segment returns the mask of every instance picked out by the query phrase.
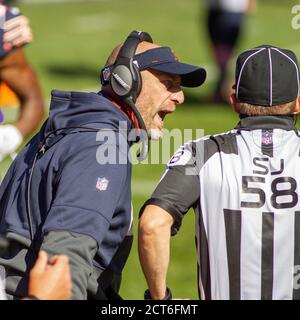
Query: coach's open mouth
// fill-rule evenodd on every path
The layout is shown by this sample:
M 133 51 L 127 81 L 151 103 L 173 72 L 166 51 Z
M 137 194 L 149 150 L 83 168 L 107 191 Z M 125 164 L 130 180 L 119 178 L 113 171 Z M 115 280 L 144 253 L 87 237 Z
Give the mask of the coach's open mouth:
M 167 115 L 172 113 L 176 110 L 162 110 L 156 113 L 154 118 L 156 123 L 157 123 L 159 129 L 162 129 L 164 125 L 164 119 L 166 116 Z
M 169 114 L 173 113 L 175 110 L 170 111 L 172 110 L 161 110 L 163 111 L 159 111 L 158 114 L 162 121 L 163 121 L 166 115 Z

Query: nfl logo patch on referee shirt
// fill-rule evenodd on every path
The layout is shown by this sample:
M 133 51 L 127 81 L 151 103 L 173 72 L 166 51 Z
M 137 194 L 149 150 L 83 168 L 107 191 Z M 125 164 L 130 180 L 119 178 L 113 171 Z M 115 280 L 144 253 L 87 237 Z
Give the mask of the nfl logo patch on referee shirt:
M 262 144 L 267 145 L 269 145 L 273 143 L 272 132 L 266 131 L 262 133 Z
M 105 177 L 101 178 L 98 177 L 96 185 L 96 189 L 97 189 L 101 191 L 103 191 L 107 190 L 107 189 L 109 182 Z

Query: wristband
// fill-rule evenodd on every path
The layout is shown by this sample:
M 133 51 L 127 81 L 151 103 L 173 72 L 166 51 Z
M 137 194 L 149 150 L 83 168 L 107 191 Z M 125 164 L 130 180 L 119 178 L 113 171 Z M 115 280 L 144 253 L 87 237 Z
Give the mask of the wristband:
M 172 300 L 172 293 L 171 291 L 167 286 L 164 298 L 160 299 L 161 300 Z M 149 289 L 147 289 L 144 294 L 144 300 L 153 300 L 150 293 Z

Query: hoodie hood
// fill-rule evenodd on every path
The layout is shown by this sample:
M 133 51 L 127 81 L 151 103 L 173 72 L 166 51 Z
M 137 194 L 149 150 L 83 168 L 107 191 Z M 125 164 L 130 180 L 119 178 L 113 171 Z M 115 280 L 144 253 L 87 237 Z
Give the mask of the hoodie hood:
M 110 100 L 103 96 L 101 92 L 97 93 L 69 92 L 56 90 L 52 90 L 51 95 L 51 99 L 49 115 L 40 132 L 41 141 L 47 137 L 46 145 L 52 145 L 53 139 L 57 142 L 60 138 L 69 133 L 80 130 L 85 131 L 96 131 L 102 128 L 113 129 L 119 129 L 119 121 L 126 121 L 128 130 L 129 129 L 133 128 L 132 123 L 125 113 L 116 107 Z
M 102 127 L 103 125 L 108 128 L 113 128 L 117 129 L 119 126 L 119 121 L 128 121 L 128 127 L 131 128 L 131 123 L 129 118 L 108 99 L 100 93 L 67 92 L 65 91 L 53 90 L 51 93 L 51 101 L 47 129 L 51 131 L 63 128 L 67 128 L 79 126 L 92 123 L 96 125 L 95 127 L 98 128 Z M 98 123 L 101 126 L 97 126 Z

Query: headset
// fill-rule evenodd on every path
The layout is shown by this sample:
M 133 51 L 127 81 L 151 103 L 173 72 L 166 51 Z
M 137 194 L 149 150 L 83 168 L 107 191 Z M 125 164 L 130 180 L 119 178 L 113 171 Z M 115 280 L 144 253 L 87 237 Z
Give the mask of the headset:
M 146 127 L 140 114 L 135 105 L 136 100 L 140 93 L 142 86 L 142 80 L 140 72 L 137 65 L 134 62 L 134 57 L 137 47 L 141 42 L 145 41 L 153 43 L 152 38 L 149 33 L 140 31 L 132 31 L 127 38 L 122 46 L 114 64 L 111 66 L 107 66 L 101 70 L 100 77 L 102 85 L 109 85 L 113 94 L 117 100 L 121 100 L 131 108 L 136 118 L 142 134 L 146 132 Z M 148 136 L 146 139 L 142 139 L 142 146 L 137 160 L 142 161 L 147 157 L 148 149 Z

